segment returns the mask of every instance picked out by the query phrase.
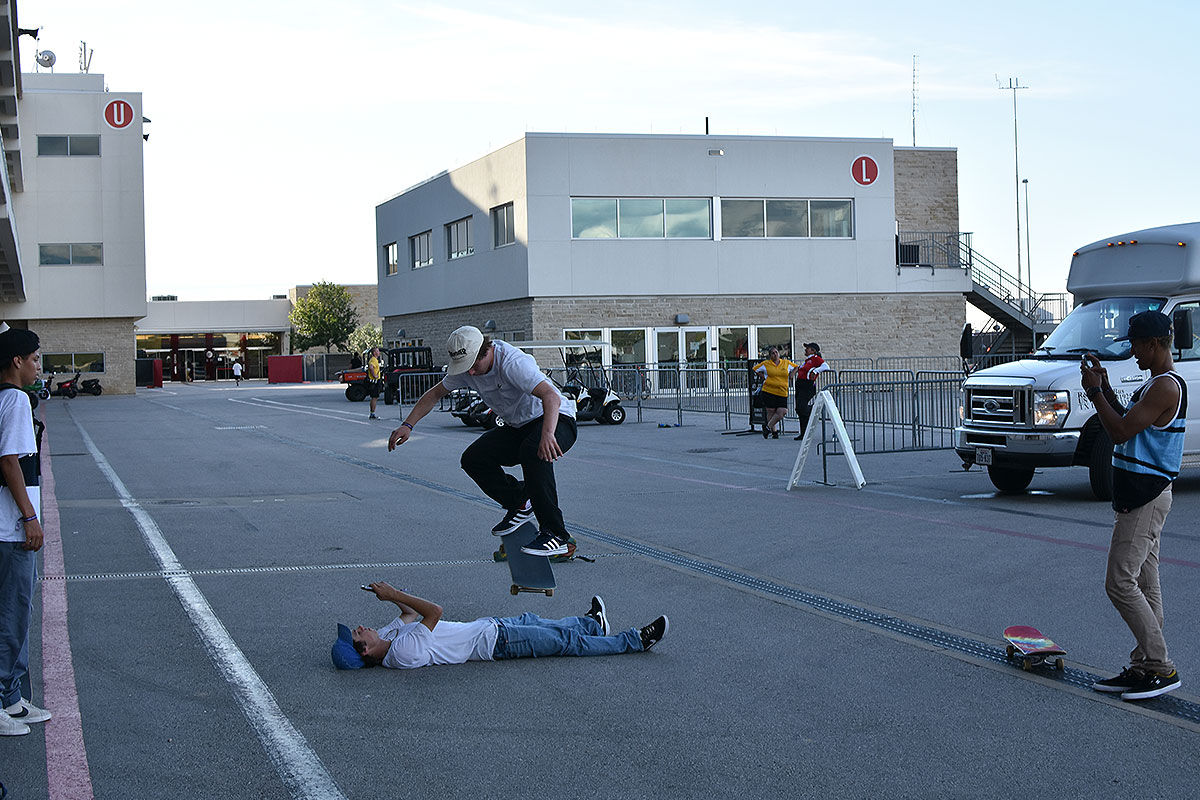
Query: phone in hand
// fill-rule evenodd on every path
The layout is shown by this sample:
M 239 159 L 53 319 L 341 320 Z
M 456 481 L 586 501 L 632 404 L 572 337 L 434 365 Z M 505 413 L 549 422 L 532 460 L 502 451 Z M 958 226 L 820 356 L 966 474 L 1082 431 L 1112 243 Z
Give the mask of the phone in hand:
M 370 592 L 374 592 L 374 590 L 368 585 L 360 585 L 360 589 Z

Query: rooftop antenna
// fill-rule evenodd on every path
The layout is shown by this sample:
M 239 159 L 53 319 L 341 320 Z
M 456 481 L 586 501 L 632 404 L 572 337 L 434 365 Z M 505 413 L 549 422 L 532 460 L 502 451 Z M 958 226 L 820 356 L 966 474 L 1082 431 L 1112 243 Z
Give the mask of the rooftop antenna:
M 53 72 L 53 67 L 56 62 L 56 56 L 51 50 L 40 50 L 36 53 L 35 60 L 36 64 L 40 67 L 49 69 Z
M 918 56 L 914 54 L 913 57 L 912 80 L 912 127 L 913 147 L 916 147 L 916 117 L 918 105 L 918 70 L 917 66 Z
M 90 64 L 94 51 L 87 48 L 86 42 L 81 40 L 80 44 L 79 67 L 81 73 L 88 74 L 90 68 Z
M 1015 192 L 1016 202 L 1017 276 L 1019 288 L 1021 283 L 1021 249 L 1020 216 L 1021 204 L 1020 192 L 1021 186 L 1019 170 L 1018 132 L 1017 123 L 1017 90 L 1030 88 L 1019 84 L 1019 78 L 1009 78 L 1007 86 L 1001 85 L 997 74 L 997 88 L 1001 90 L 1011 90 L 1013 94 L 1014 143 Z M 1026 288 L 1031 282 L 1031 274 L 1027 279 Z M 1028 294 L 1032 295 L 1031 287 Z

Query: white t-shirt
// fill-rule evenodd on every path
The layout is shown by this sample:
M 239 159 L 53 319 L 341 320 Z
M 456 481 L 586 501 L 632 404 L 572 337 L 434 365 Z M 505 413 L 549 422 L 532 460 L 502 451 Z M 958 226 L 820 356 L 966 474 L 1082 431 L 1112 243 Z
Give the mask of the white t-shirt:
M 233 374 L 237 377 L 241 377 L 243 369 L 241 363 L 235 362 L 232 367 Z
M 494 618 L 483 618 L 470 622 L 439 621 L 432 632 L 421 622 L 405 623 L 398 617 L 378 631 L 380 638 L 393 642 L 382 662 L 383 667 L 398 669 L 411 669 L 429 665 L 460 664 L 470 660 L 493 660 L 493 653 L 498 634 L 498 626 Z
M 0 389 L 0 456 L 9 455 L 23 456 L 35 453 L 37 449 L 29 397 L 23 390 Z M 0 490 L 0 541 L 11 542 L 24 542 L 26 538 L 21 513 L 7 485 Z M 40 486 L 25 488 L 35 511 L 40 514 Z
M 518 427 L 543 416 L 542 401 L 530 393 L 542 382 L 547 383 L 560 397 L 560 414 L 574 418 L 576 413 L 574 402 L 564 396 L 538 367 L 532 356 L 503 341 L 494 341 L 493 346 L 495 356 L 491 370 L 486 375 L 472 376 L 466 373 L 444 377 L 443 384 L 446 389 L 470 388 L 478 392 L 491 409 L 510 426 Z

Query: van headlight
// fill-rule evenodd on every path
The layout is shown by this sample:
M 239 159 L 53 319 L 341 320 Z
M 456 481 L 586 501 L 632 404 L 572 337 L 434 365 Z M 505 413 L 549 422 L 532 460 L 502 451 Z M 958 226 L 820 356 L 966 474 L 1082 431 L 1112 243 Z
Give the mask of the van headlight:
M 1035 392 L 1033 398 L 1033 422 L 1035 427 L 1062 427 L 1069 413 L 1069 391 L 1057 391 L 1055 392 Z

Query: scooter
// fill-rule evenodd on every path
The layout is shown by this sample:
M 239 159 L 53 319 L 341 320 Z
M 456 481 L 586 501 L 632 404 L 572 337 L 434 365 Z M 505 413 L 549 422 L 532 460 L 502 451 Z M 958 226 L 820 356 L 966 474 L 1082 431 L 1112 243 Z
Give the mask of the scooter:
M 78 382 L 81 373 L 77 372 L 72 379 L 60 381 L 50 392 L 50 396 L 64 396 L 68 398 L 75 398 L 78 394 Z
M 45 382 L 40 378 L 28 386 L 22 387 L 30 394 L 42 400 L 50 399 L 50 392 Z
M 81 382 L 79 387 L 79 391 L 97 396 L 101 395 L 103 390 L 101 385 L 99 379 L 94 378 L 92 379 L 86 379 Z

